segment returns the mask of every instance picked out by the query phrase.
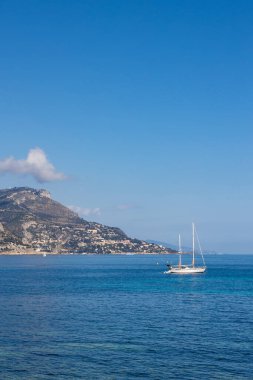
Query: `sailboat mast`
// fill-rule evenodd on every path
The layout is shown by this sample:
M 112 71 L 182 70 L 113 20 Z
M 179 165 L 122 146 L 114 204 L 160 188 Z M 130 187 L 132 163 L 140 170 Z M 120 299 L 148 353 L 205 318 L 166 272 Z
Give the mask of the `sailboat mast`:
M 192 265 L 194 268 L 195 262 L 195 226 L 193 222 L 192 225 L 192 248 L 193 252 L 192 261 Z
M 181 246 L 181 237 L 179 233 L 179 252 L 178 250 L 179 256 L 179 264 L 178 265 L 180 269 L 182 264 L 181 259 L 181 255 L 182 251 Z

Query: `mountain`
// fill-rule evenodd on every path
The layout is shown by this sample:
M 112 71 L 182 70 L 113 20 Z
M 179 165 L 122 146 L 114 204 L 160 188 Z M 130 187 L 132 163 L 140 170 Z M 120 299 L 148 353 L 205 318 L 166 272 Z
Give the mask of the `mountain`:
M 173 250 L 151 243 L 136 239 L 129 238 L 120 228 L 110 227 L 94 222 L 89 222 L 81 218 L 74 212 L 53 199 L 48 191 L 43 189 L 39 190 L 26 187 L 14 187 L 16 188 L 0 190 L 0 253 L 39 253 L 43 252 L 56 253 L 96 253 L 100 254 L 119 253 L 129 252 L 130 253 L 172 253 Z

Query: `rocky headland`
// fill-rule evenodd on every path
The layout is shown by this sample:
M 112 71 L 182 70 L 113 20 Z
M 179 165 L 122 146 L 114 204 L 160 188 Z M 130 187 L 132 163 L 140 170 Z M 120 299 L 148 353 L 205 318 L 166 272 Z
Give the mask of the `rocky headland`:
M 43 189 L 39 190 L 26 187 L 15 188 L 0 190 L 0 254 L 39 254 L 43 253 L 60 254 L 65 254 L 69 253 L 78 254 L 86 253 L 107 254 L 133 253 L 140 254 L 156 253 L 156 254 L 176 252 L 169 248 L 128 237 L 121 229 L 87 221 L 81 218 L 74 212 L 53 199 L 48 191 Z

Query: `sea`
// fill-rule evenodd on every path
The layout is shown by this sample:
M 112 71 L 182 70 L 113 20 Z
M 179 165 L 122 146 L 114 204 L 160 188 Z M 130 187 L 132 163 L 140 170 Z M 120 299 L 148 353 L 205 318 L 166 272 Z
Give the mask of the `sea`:
M 67 379 L 96 379 L 100 380 L 161 379 L 210 379 L 225 380 L 253 379 L 253 255 L 227 255 L 206 255 L 207 272 L 203 274 L 189 275 L 165 275 L 166 263 L 175 260 L 169 255 L 74 255 L 0 256 L 0 380 Z

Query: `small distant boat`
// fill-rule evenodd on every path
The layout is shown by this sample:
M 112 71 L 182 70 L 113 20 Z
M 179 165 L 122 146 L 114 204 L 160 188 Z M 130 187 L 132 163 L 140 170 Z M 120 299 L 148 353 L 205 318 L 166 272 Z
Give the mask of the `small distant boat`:
M 179 256 L 179 261 L 177 266 L 173 266 L 169 264 L 167 265 L 168 269 L 168 270 L 163 273 L 168 274 L 188 274 L 203 273 L 206 271 L 206 267 L 203 254 L 196 231 L 194 223 L 192 223 L 192 263 L 189 265 L 182 265 L 182 255 L 183 253 L 181 245 L 181 237 L 179 234 L 179 248 L 178 252 Z M 195 263 L 195 236 L 196 234 L 197 238 L 203 263 L 203 266 L 196 266 Z
M 47 256 L 46 253 L 43 253 L 43 257 L 46 257 Z

